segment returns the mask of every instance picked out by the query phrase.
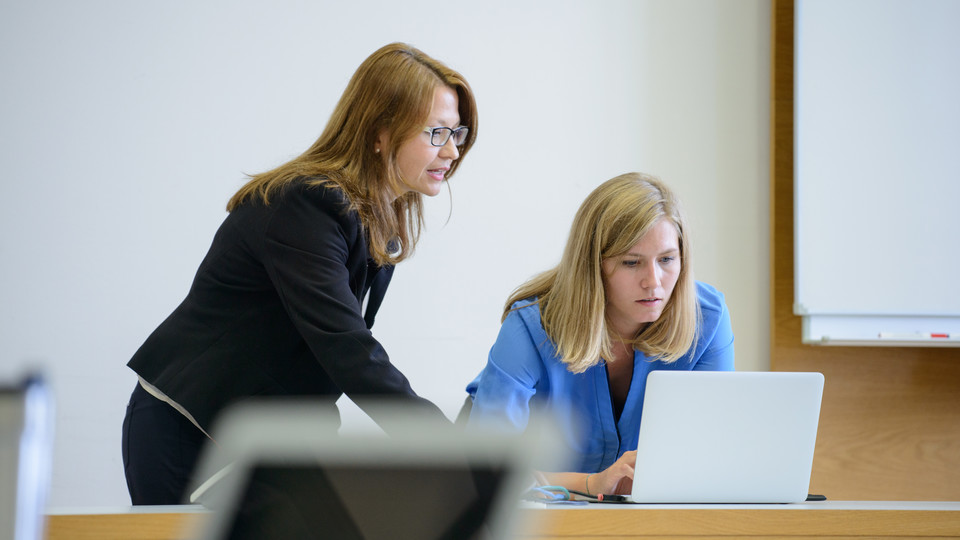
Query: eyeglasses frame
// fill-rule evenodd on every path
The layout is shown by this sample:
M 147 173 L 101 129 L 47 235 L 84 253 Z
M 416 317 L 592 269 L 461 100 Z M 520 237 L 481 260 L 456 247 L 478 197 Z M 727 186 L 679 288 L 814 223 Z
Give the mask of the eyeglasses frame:
M 441 126 L 439 127 L 425 127 L 423 132 L 430 134 L 430 144 L 435 147 L 442 147 L 446 145 L 453 136 L 456 147 L 465 144 L 470 129 L 466 126 L 461 126 L 454 128 Z M 434 140 L 439 134 L 445 132 L 446 132 L 446 136 L 441 144 L 434 143 Z M 457 145 L 456 141 L 456 134 L 463 131 L 463 141 Z

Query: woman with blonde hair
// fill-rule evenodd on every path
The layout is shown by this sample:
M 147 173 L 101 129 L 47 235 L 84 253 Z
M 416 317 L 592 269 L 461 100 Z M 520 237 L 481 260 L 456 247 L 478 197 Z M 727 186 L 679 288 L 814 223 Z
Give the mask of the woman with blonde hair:
M 730 318 L 721 292 L 693 278 L 689 232 L 675 195 L 658 178 L 631 172 L 604 182 L 589 195 L 578 210 L 560 263 L 554 268 L 536 276 L 513 291 L 505 305 L 500 333 L 490 352 L 487 365 L 467 389 L 472 399 L 469 424 L 495 424 L 522 431 L 535 407 L 561 420 L 563 440 L 573 458 L 573 471 L 547 474 L 548 482 L 592 495 L 627 491 L 632 479 L 646 378 L 652 370 L 734 370 L 734 349 Z
M 127 364 L 139 375 L 123 424 L 123 455 L 128 487 L 134 504 L 176 504 L 182 502 L 190 475 L 216 415 L 227 405 L 250 397 L 321 396 L 335 409 L 335 401 L 344 393 L 378 420 L 367 398 L 396 398 L 443 422 L 447 418 L 431 403 L 417 396 L 370 331 L 396 264 L 413 254 L 423 222 L 422 199 L 439 193 L 473 145 L 477 131 L 477 111 L 471 88 L 460 74 L 408 44 L 394 43 L 375 51 L 355 71 L 320 137 L 303 154 L 272 170 L 254 176 L 228 201 L 228 213 L 195 277 L 187 297 L 151 335 Z

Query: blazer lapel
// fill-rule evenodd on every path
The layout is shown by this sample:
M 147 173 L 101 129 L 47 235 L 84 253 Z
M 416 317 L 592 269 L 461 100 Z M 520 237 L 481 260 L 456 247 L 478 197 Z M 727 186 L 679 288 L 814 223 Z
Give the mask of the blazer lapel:
M 364 320 L 368 329 L 372 328 L 376 314 L 381 304 L 387 288 L 391 279 L 394 268 L 393 266 L 385 266 L 378 269 L 368 292 L 369 296 L 366 309 L 364 316 Z

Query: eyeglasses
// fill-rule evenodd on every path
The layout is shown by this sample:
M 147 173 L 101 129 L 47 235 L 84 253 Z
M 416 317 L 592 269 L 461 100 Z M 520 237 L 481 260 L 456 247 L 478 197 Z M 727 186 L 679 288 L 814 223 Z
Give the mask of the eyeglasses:
M 464 144 L 469 132 L 469 127 L 462 126 L 457 128 L 441 127 L 436 127 L 432 128 L 428 127 L 423 131 L 430 134 L 430 143 L 432 146 L 441 147 L 446 145 L 452 135 L 455 146 L 460 146 Z

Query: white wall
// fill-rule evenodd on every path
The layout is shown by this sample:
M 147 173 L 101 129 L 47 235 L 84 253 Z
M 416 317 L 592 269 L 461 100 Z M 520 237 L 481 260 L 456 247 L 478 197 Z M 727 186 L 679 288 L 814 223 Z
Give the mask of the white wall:
M 399 267 L 374 331 L 417 390 L 454 416 L 463 399 L 463 387 L 481 368 L 497 332 L 501 304 L 515 285 L 557 262 L 575 209 L 593 187 L 614 175 L 635 170 L 659 174 L 682 195 L 694 228 L 697 276 L 725 291 L 737 336 L 737 369 L 768 369 L 768 163 L 769 3 L 762 0 L 712 1 L 497 1 L 480 4 L 447 2 L 183 1 L 5 1 L 0 4 L 0 159 L 4 203 L 0 218 L 0 377 L 11 379 L 30 367 L 41 367 L 51 378 L 59 403 L 52 506 L 128 504 L 120 457 L 120 424 L 135 377 L 125 364 L 140 343 L 181 300 L 244 172 L 259 172 L 297 155 L 316 138 L 353 70 L 372 51 L 390 41 L 408 41 L 464 73 L 476 91 L 480 113 L 479 140 L 452 184 L 452 218 L 445 224 L 451 200 L 445 193 L 427 203 L 428 227 L 415 257 Z M 346 426 L 360 428 L 369 420 L 345 402 Z

